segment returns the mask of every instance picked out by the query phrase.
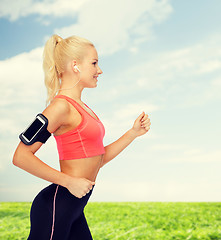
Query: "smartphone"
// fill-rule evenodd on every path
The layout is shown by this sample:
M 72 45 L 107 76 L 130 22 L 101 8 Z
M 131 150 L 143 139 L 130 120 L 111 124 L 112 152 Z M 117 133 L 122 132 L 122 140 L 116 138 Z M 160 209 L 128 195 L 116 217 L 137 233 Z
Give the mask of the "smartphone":
M 44 126 L 45 126 L 46 122 L 42 117 L 38 115 L 35 119 L 21 135 L 22 138 L 28 143 L 30 143 L 41 130 Z

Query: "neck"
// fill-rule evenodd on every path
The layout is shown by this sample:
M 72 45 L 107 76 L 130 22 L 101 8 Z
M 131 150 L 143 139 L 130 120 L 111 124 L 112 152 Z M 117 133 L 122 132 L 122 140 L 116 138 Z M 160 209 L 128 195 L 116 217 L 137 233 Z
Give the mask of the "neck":
M 84 89 L 80 90 L 75 89 L 71 89 L 69 90 L 62 90 L 58 91 L 58 95 L 64 95 L 69 97 L 75 100 L 81 101 L 82 90 Z
M 74 99 L 75 100 L 81 101 L 81 95 L 84 88 L 81 83 L 80 78 L 80 76 L 73 78 L 73 75 L 71 79 L 70 77 L 65 75 L 66 76 L 62 76 L 62 79 L 60 88 L 57 94 L 60 95 L 64 95 Z

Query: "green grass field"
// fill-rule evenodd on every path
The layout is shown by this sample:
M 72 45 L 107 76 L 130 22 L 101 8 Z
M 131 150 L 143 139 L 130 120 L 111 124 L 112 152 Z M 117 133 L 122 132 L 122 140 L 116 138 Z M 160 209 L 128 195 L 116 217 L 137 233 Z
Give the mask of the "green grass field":
M 89 202 L 85 209 L 85 212 L 94 240 L 184 240 L 194 240 L 198 239 L 209 240 L 221 240 L 221 203 L 168 203 L 146 202 L 113 203 L 95 202 Z M 29 232 L 29 212 L 31 203 L 19 203 L 2 202 L 0 205 L 0 239 L 5 240 L 26 239 Z

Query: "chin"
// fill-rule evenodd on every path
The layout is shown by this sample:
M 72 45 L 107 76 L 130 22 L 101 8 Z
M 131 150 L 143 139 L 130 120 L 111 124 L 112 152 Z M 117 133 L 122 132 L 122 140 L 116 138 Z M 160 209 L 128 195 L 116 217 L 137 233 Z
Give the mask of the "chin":
M 85 87 L 87 88 L 96 88 L 97 86 L 97 84 L 93 84 L 95 85 L 89 85 Z
M 96 82 L 92 84 L 91 83 L 91 88 L 96 88 L 97 86 L 97 82 Z

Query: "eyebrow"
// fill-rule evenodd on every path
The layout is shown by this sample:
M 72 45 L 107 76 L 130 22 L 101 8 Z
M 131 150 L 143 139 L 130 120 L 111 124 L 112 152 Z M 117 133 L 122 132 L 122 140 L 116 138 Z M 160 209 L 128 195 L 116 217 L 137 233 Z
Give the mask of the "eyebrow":
M 97 59 L 92 59 L 97 61 L 99 60 Z

